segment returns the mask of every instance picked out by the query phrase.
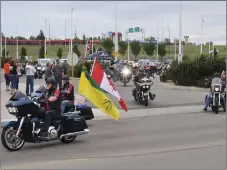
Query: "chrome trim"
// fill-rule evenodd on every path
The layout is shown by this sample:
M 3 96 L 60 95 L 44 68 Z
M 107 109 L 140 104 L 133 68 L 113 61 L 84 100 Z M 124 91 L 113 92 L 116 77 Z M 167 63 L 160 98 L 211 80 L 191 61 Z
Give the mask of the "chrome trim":
M 21 122 L 20 120 L 20 124 L 18 130 L 16 134 L 16 137 L 18 137 L 19 133 L 24 122 L 25 117 L 22 117 Z

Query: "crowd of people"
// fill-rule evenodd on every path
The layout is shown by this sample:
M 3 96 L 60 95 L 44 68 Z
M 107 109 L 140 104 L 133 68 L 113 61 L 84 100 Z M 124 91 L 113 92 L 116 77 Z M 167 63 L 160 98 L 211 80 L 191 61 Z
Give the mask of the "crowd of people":
M 12 60 L 6 59 L 3 68 L 4 66 L 4 74 L 6 86 L 6 91 L 10 91 L 11 96 L 12 95 L 16 92 L 18 91 L 19 85 L 19 78 L 21 74 L 19 61 L 15 60 Z M 55 63 L 47 63 L 46 66 L 44 78 L 45 78 L 45 83 L 49 77 L 51 77 L 55 78 L 57 84 L 60 88 L 62 85 L 62 76 L 67 72 L 65 68 L 61 65 L 59 59 L 57 59 Z M 30 97 L 34 90 L 34 76 L 36 72 L 35 65 L 37 64 L 30 61 L 29 60 L 26 64 L 25 70 L 26 76 L 26 95 Z

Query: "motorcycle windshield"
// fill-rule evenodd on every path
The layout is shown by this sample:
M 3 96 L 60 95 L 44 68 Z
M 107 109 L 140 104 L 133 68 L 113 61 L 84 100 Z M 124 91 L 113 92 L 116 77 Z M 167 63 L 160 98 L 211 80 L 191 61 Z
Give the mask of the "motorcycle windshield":
M 214 84 L 221 85 L 222 85 L 222 80 L 219 78 L 213 78 L 211 82 L 211 86 L 216 85 Z
M 26 95 L 19 91 L 18 91 L 16 92 L 15 92 L 9 100 L 14 101 L 18 101 L 22 100 L 29 99 Z

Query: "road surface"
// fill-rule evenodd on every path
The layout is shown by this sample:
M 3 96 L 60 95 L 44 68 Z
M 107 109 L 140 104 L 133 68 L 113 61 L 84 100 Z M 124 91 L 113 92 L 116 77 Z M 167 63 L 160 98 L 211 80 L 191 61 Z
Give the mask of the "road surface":
M 209 113 L 198 112 L 189 114 L 185 113 L 174 115 L 164 115 L 122 119 L 118 122 L 111 120 L 95 120 L 89 122 L 90 133 L 85 136 L 79 136 L 75 142 L 71 144 L 62 144 L 58 141 L 48 143 L 36 144 L 26 144 L 20 151 L 11 153 L 2 148 L 2 169 L 101 169 L 105 170 L 112 169 L 191 169 L 224 169 L 226 165 L 226 121 L 224 112 L 217 115 Z

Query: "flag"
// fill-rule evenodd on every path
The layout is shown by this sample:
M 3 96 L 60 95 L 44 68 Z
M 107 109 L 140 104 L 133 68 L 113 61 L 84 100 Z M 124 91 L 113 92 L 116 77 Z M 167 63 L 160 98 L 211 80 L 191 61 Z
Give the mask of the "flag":
M 111 117 L 116 120 L 119 120 L 120 114 L 119 110 L 116 107 L 108 97 L 105 93 L 99 86 L 91 77 L 88 73 L 85 73 L 85 71 L 82 71 L 80 79 L 78 88 L 78 92 L 84 96 L 88 99 L 98 108 L 105 113 Z
M 120 96 L 118 92 L 111 81 L 109 79 L 101 66 L 95 58 L 93 66 L 91 73 L 92 80 L 93 78 L 99 86 L 107 92 L 111 94 L 118 99 L 120 106 L 121 104 L 122 109 L 123 109 L 127 112 L 128 109 L 124 101 L 121 96 Z

